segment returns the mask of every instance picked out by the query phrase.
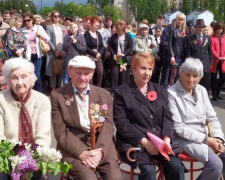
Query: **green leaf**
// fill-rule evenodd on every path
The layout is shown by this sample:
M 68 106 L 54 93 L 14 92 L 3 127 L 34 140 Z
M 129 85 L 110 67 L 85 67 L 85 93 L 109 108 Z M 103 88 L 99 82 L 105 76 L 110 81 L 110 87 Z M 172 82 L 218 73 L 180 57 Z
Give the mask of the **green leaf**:
M 45 174 L 46 176 L 47 168 L 47 163 L 45 162 L 40 162 L 41 167 L 40 165 L 41 168 L 40 169 L 42 172 L 43 177 Z

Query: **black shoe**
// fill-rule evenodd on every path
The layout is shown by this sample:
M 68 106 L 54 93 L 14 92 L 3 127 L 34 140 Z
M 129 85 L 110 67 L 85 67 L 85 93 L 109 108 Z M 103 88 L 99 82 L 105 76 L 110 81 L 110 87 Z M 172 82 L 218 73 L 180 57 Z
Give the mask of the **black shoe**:
M 217 97 L 215 96 L 213 96 L 212 100 L 214 101 L 218 101 Z
M 225 100 L 225 98 L 222 97 L 218 95 L 217 98 L 219 100 Z

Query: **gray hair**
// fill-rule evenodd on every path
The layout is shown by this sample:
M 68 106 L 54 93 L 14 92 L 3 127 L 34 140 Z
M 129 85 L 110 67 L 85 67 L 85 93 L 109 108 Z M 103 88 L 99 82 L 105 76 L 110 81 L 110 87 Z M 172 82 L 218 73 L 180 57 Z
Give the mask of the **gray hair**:
M 198 59 L 191 58 L 187 58 L 184 63 L 183 63 L 179 69 L 179 73 L 180 75 L 184 73 L 185 72 L 187 72 L 198 73 L 202 79 L 203 75 L 203 66 L 202 62 Z
M 4 80 L 10 88 L 10 76 L 13 70 L 19 69 L 20 68 L 24 68 L 28 71 L 31 76 L 31 89 L 34 86 L 35 82 L 37 79 L 36 74 L 35 76 L 34 69 L 35 69 L 33 63 L 23 58 L 12 58 L 6 61 L 5 62 L 2 68 L 2 71 Z

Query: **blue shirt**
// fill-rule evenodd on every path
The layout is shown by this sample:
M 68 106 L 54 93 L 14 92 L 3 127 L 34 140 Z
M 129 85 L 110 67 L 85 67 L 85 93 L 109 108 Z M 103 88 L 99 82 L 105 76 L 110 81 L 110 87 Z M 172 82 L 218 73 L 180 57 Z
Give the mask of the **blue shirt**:
M 88 85 L 86 89 L 85 89 L 83 93 L 81 93 L 72 83 L 72 86 L 74 90 L 75 95 L 77 95 L 80 97 L 79 98 L 82 102 L 82 97 L 80 96 L 79 95 L 80 94 L 86 95 L 85 96 L 85 101 L 88 99 L 90 91 L 90 87 L 88 83 Z

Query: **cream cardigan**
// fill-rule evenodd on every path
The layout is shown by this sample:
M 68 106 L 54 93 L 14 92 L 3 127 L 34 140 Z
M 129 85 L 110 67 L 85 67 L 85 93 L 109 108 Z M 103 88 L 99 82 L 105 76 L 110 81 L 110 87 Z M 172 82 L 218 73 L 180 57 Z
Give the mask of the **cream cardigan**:
M 46 147 L 50 147 L 51 143 L 51 106 L 49 98 L 42 94 L 38 92 L 37 91 L 31 90 L 31 95 L 26 104 L 30 117 L 32 122 L 33 136 L 35 142 L 40 145 L 44 145 Z M 0 139 L 13 139 L 18 140 L 18 136 L 19 132 L 18 130 L 19 124 L 19 117 L 21 106 L 20 102 L 15 101 L 10 92 L 11 89 L 9 89 L 4 91 L 0 92 Z

